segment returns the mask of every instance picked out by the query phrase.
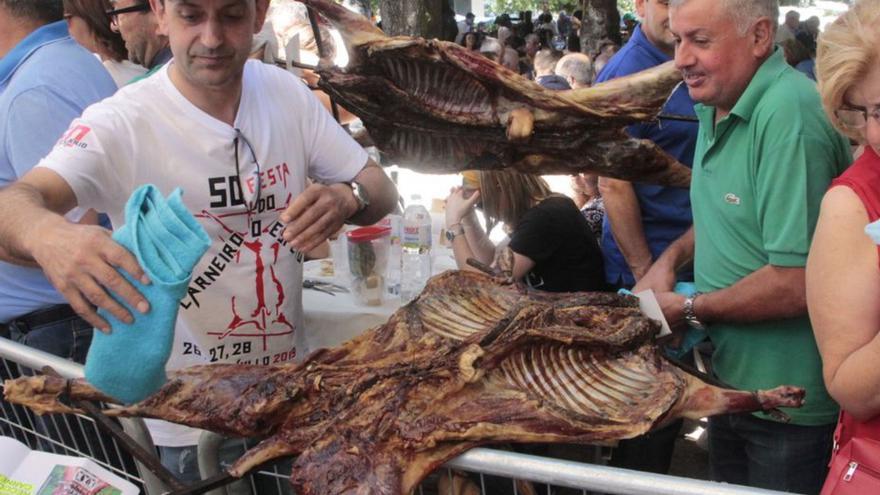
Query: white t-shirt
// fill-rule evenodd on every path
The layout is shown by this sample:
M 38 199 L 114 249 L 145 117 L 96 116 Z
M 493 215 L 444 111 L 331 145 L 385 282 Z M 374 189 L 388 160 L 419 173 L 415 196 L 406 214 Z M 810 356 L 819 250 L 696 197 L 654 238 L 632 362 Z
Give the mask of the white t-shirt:
M 352 180 L 367 162 L 367 153 L 345 132 L 299 79 L 287 72 L 255 60 L 245 64 L 242 96 L 234 127 L 213 118 L 189 102 L 170 81 L 167 65 L 151 77 L 120 89 L 116 95 L 88 108 L 40 164 L 60 174 L 75 192 L 79 204 L 108 213 L 115 227 L 123 224 L 124 204 L 138 186 L 152 182 L 166 195 L 181 186 L 185 203 L 214 242 L 194 270 L 188 294 L 181 300 L 168 370 L 212 362 L 278 364 L 305 357 L 301 309 L 302 255 L 282 245 L 279 215 L 304 188 L 307 176 L 324 183 Z M 199 431 L 153 420 L 149 426 L 156 445 L 181 446 L 197 444 Z M 260 201 L 255 213 L 247 212 L 257 193 L 256 165 L 246 139 L 252 147 L 260 168 Z M 236 175 L 234 143 L 239 128 L 238 150 L 240 177 Z

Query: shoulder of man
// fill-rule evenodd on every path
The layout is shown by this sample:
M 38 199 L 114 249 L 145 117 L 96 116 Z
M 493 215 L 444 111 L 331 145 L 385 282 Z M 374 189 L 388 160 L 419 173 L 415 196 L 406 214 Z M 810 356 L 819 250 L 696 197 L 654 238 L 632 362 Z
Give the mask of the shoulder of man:
M 22 62 L 4 93 L 14 93 L 18 91 L 26 91 L 39 86 L 63 96 L 70 101 L 79 104 L 82 108 L 94 102 L 109 96 L 115 92 L 116 86 L 109 73 L 97 57 L 87 51 L 70 38 L 63 38 L 44 45 L 35 50 L 27 59 Z
M 657 66 L 649 57 L 646 51 L 631 39 L 610 59 L 597 78 L 597 82 L 602 82 L 635 73 L 652 67 Z

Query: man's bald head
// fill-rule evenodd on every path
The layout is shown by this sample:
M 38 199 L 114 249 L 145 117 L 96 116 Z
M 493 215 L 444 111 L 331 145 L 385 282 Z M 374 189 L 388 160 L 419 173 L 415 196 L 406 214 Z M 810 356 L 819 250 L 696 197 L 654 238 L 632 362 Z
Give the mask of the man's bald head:
M 555 69 L 556 74 L 566 79 L 570 86 L 574 89 L 584 87 L 589 87 L 593 78 L 593 69 L 591 60 L 586 54 L 580 53 L 569 53 L 561 58 L 557 63 Z

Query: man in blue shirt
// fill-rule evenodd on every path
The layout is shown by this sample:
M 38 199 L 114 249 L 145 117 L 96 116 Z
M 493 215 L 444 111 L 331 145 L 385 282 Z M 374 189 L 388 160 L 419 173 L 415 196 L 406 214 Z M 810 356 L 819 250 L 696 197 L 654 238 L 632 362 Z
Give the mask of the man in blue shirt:
M 601 245 L 605 262 L 606 279 L 613 286 L 630 289 L 647 273 L 653 262 L 675 240 L 693 224 L 688 189 L 638 184 L 600 177 L 600 189 L 605 205 L 605 212 Z M 597 79 L 601 82 L 641 71 L 672 60 L 674 53 L 674 38 L 669 29 L 668 0 L 636 0 L 636 9 L 643 22 L 634 29 L 630 39 L 602 70 Z M 621 444 L 612 457 L 612 465 L 663 473 L 668 471 L 671 454 L 680 421 L 667 428 Z M 695 116 L 694 121 L 662 120 L 658 123 L 643 123 L 630 126 L 627 130 L 634 137 L 652 140 L 669 154 L 690 168 L 692 164 L 698 129 Z M 685 85 L 680 85 L 663 108 L 662 113 L 694 117 L 693 103 Z M 680 280 L 692 280 L 692 273 L 679 273 Z
M 630 288 L 636 284 L 670 243 L 682 235 L 692 223 L 688 189 L 638 184 L 603 178 L 600 182 L 600 189 L 606 205 L 606 215 L 603 228 L 602 249 L 605 257 L 606 277 L 609 283 L 616 286 Z M 598 76 L 597 83 L 631 74 L 670 61 L 674 53 L 674 41 L 668 29 L 667 0 L 640 0 L 635 3 L 643 22 L 636 28 L 630 40 L 609 62 Z M 643 123 L 630 126 L 627 130 L 634 137 L 652 140 L 668 153 L 690 168 L 692 162 L 698 129 L 691 99 L 685 86 L 681 85 L 663 108 L 662 113 L 694 117 L 694 122 L 662 120 L 658 123 Z M 683 273 L 681 277 L 691 280 L 691 274 Z
M 61 0 L 0 0 L 0 67 L 0 188 L 11 184 L 37 164 L 51 149 L 60 138 L 76 141 L 77 135 L 62 136 L 73 119 L 79 116 L 88 105 L 112 94 L 117 87 L 98 59 L 77 44 L 68 34 Z M 0 335 L 13 338 L 33 347 L 67 358 L 83 362 L 91 339 L 91 325 L 80 319 L 48 281 L 40 269 L 13 265 L 0 261 Z M 72 221 L 95 221 L 95 213 L 73 210 L 67 216 Z

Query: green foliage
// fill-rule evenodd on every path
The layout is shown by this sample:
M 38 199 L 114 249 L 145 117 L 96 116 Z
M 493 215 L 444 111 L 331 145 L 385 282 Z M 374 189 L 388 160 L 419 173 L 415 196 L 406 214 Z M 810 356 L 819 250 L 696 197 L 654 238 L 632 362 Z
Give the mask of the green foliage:
M 496 15 L 504 12 L 513 13 L 526 10 L 532 10 L 534 13 L 540 10 L 544 2 L 543 0 L 488 0 L 486 10 Z M 552 12 L 557 12 L 565 6 L 571 7 L 566 11 L 570 14 L 575 10 L 582 8 L 580 0 L 549 0 L 547 2 Z M 634 12 L 634 0 L 617 0 L 618 8 L 622 12 Z

